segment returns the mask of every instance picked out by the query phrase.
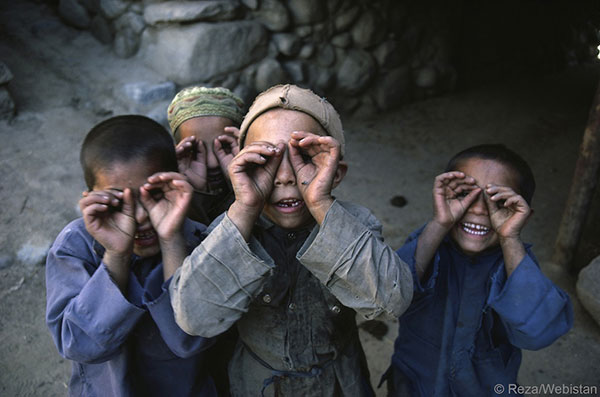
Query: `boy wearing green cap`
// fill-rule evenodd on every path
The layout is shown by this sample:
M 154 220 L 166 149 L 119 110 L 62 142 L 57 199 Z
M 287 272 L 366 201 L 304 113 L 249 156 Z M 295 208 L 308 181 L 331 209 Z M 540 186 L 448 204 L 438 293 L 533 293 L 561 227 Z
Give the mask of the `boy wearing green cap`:
M 177 323 L 191 335 L 216 336 L 237 323 L 239 341 L 229 366 L 230 388 L 233 396 L 264 395 L 290 395 L 369 396 L 373 394 L 355 320 L 356 311 L 369 319 L 384 314 L 396 316 L 404 311 L 412 298 L 412 279 L 407 265 L 383 242 L 380 223 L 366 208 L 335 199 L 330 192 L 342 181 L 348 166 L 342 159 L 344 152 L 344 135 L 338 114 L 330 104 L 310 91 L 289 85 L 275 86 L 258 96 L 245 118 L 240 130 L 240 151 L 230 163 L 229 174 L 236 199 L 227 212 L 213 222 L 209 236 L 194 250 L 174 276 L 170 288 Z
M 168 109 L 168 119 L 172 133 L 177 143 L 176 151 L 179 165 L 179 171 L 185 175 L 194 188 L 194 195 L 188 216 L 194 220 L 208 225 L 219 215 L 228 209 L 234 198 L 228 178 L 227 171 L 228 164 L 239 151 L 237 140 L 239 136 L 239 128 L 243 115 L 244 102 L 229 90 L 221 87 L 212 88 L 197 86 L 183 88 L 173 99 Z

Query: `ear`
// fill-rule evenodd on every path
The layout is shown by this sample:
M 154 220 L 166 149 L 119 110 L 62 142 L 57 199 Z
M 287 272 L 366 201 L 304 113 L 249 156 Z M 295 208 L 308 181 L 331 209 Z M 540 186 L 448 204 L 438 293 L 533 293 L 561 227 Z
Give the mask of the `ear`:
M 341 182 L 347 173 L 348 167 L 347 163 L 344 161 L 339 161 L 334 178 L 333 182 L 332 189 L 338 186 Z

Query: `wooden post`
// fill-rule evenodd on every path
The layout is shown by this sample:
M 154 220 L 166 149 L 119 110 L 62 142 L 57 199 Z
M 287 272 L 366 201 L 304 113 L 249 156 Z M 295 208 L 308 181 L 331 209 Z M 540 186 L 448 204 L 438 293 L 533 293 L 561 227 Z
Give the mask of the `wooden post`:
M 573 256 L 582 232 L 599 177 L 600 161 L 600 84 L 599 84 L 591 107 L 587 124 L 583 137 L 571 187 L 568 198 L 562 217 L 554 249 L 553 262 L 565 270 L 576 271 L 571 266 Z

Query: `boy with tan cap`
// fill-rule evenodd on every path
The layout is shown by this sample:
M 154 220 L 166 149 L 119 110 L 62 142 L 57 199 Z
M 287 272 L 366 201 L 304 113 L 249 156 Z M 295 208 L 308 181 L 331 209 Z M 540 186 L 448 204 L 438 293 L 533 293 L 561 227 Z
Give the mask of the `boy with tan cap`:
M 331 192 L 343 179 L 348 166 L 341 159 L 344 152 L 344 135 L 338 114 L 330 104 L 310 91 L 290 85 L 273 87 L 257 97 L 241 125 L 240 152 L 229 165 L 229 174 L 236 199 L 226 214 L 214 221 L 209 235 L 184 262 L 174 276 L 170 289 L 177 323 L 189 334 L 207 336 L 218 335 L 237 323 L 240 339 L 229 368 L 231 394 L 235 396 L 268 395 L 311 396 L 369 396 L 373 393 L 355 321 L 356 311 L 368 319 L 384 314 L 397 317 L 409 305 L 412 295 L 412 279 L 407 265 L 383 242 L 380 223 L 366 208 L 334 199 Z

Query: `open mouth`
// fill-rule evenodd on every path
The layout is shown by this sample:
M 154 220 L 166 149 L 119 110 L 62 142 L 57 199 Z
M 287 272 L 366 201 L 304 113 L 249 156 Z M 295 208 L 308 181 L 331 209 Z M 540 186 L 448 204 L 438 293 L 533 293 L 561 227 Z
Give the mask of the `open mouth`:
M 465 223 L 461 223 L 461 226 L 462 230 L 468 234 L 472 235 L 481 236 L 487 235 L 491 230 L 490 228 L 479 224 L 464 222 Z
M 276 208 L 282 212 L 283 212 L 287 213 L 296 211 L 304 206 L 304 201 L 299 199 L 292 198 L 288 198 L 279 201 L 275 203 Z
M 141 246 L 150 246 L 156 244 L 158 240 L 156 232 L 152 229 L 148 230 L 142 231 L 137 232 L 134 237 L 134 241 L 136 245 Z

